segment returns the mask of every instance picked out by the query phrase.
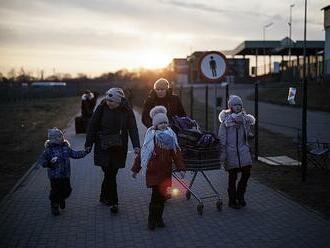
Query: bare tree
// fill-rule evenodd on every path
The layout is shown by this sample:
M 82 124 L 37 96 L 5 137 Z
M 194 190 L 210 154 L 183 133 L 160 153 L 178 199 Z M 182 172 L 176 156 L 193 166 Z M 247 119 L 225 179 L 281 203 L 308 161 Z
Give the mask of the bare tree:
M 16 74 L 17 76 L 15 68 L 12 68 L 7 74 L 8 79 L 15 81 L 16 79 Z

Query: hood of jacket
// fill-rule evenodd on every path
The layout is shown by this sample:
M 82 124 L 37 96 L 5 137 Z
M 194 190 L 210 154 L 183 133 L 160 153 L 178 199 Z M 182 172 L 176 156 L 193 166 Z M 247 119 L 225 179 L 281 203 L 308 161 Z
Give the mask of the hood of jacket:
M 222 110 L 219 114 L 218 118 L 220 122 L 221 123 L 225 121 L 227 117 L 230 117 L 228 116 L 232 113 L 231 112 L 228 108 L 227 110 Z
M 70 144 L 68 140 L 64 139 L 64 141 L 61 145 L 52 143 L 51 144 L 50 140 L 46 140 L 44 144 L 45 149 L 46 148 L 58 146 L 66 146 L 70 147 Z

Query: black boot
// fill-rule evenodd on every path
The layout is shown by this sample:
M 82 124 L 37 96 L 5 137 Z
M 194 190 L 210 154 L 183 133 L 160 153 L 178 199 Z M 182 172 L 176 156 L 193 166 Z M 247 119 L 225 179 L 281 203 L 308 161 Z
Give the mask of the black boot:
M 156 226 L 156 211 L 155 206 L 152 206 L 154 205 L 150 203 L 149 206 L 149 211 L 148 222 L 148 226 L 149 230 L 155 230 Z
M 117 214 L 119 210 L 118 205 L 119 204 L 113 204 L 110 209 L 111 213 L 116 214 Z
M 239 206 L 245 207 L 247 204 L 244 197 L 245 192 L 246 188 L 239 183 L 238 186 L 237 195 L 238 203 L 241 205 Z
M 51 212 L 54 216 L 58 216 L 60 214 L 59 210 L 59 206 L 58 203 L 53 203 L 55 202 L 51 203 Z
M 163 218 L 164 204 L 160 204 L 162 205 L 157 206 L 157 210 L 156 214 L 157 212 L 156 219 L 156 226 L 161 228 L 165 227 L 165 222 L 164 224 Z
M 59 205 L 60 209 L 65 209 L 66 205 L 66 203 L 64 199 L 60 201 Z
M 228 192 L 229 202 L 228 206 L 234 209 L 240 209 L 241 207 L 238 203 L 236 197 L 236 191 L 228 189 Z

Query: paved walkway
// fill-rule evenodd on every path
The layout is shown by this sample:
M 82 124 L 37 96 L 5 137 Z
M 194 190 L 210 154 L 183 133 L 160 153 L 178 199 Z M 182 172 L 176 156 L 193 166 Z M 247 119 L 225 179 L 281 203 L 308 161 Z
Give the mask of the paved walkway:
M 49 187 L 45 169 L 41 168 L 33 171 L 18 189 L 2 202 L 0 206 L 0 247 L 80 247 L 151 247 L 155 248 L 162 247 L 225 247 L 263 247 L 314 247 L 321 248 L 330 246 L 330 222 L 323 219 L 317 214 L 309 210 L 255 181 L 251 180 L 249 186 L 247 196 L 248 206 L 240 210 L 231 209 L 227 207 L 227 197 L 224 193 L 226 189 L 226 176 L 224 171 L 212 171 L 207 173 L 216 187 L 223 195 L 225 205 L 221 212 L 217 211 L 214 198 L 205 202 L 204 212 L 202 216 L 198 215 L 196 210 L 197 202 L 193 199 L 187 201 L 182 193 L 177 197 L 169 201 L 166 205 L 164 216 L 167 227 L 151 232 L 146 228 L 148 203 L 150 198 L 150 190 L 145 187 L 144 177 L 140 174 L 136 180 L 132 179 L 129 168 L 134 154 L 130 151 L 127 162 L 127 168 L 120 171 L 118 176 L 119 190 L 120 212 L 117 216 L 111 215 L 109 208 L 102 205 L 98 202 L 100 185 L 102 176 L 101 170 L 92 165 L 92 154 L 81 160 L 72 160 L 72 180 L 73 192 L 67 203 L 67 207 L 58 218 L 51 215 L 49 209 L 48 195 Z M 72 147 L 78 149 L 83 147 L 84 135 L 74 135 L 72 125 L 66 131 L 66 135 L 71 142 Z M 210 190 L 202 178 L 198 178 L 195 184 L 196 189 L 199 194 L 205 195 Z M 191 174 L 187 172 L 187 179 L 191 178 Z M 144 130 L 139 123 L 141 134 Z M 141 116 L 136 116 L 139 121 Z

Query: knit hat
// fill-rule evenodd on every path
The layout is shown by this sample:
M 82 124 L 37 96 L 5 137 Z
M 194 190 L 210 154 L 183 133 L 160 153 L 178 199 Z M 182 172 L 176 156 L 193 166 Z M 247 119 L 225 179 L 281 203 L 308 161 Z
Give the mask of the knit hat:
M 152 108 L 150 112 L 150 116 L 152 120 L 153 127 L 156 128 L 159 124 L 164 122 L 169 123 L 169 121 L 167 115 L 166 116 L 167 112 L 166 107 L 158 105 L 160 106 L 154 106 L 156 107 Z
M 63 132 L 59 129 L 55 127 L 51 129 L 48 129 L 48 137 L 49 143 L 56 144 L 62 144 L 64 141 L 64 137 Z
M 243 103 L 241 98 L 239 96 L 235 95 L 230 95 L 228 102 L 228 107 L 230 108 L 235 105 L 241 105 L 243 108 Z
M 169 89 L 169 84 L 168 80 L 165 79 L 165 78 L 161 78 L 157 80 L 154 84 L 154 89 Z
M 111 88 L 106 92 L 106 96 L 105 99 L 111 101 L 119 103 L 121 102 L 121 99 L 125 97 L 125 95 L 122 89 L 120 88 Z

